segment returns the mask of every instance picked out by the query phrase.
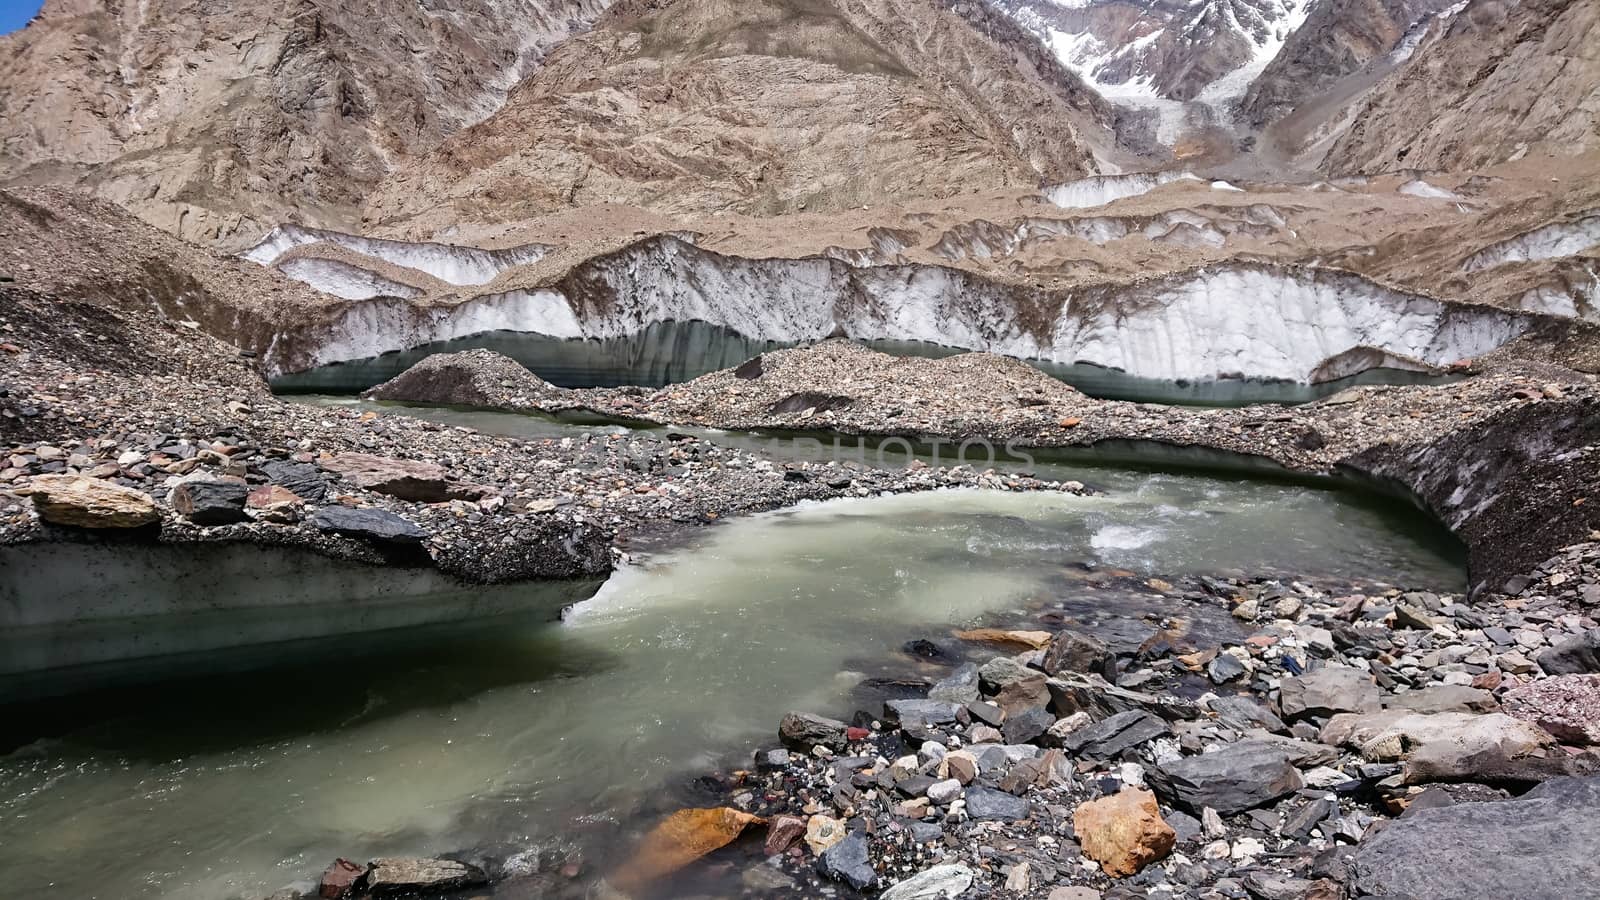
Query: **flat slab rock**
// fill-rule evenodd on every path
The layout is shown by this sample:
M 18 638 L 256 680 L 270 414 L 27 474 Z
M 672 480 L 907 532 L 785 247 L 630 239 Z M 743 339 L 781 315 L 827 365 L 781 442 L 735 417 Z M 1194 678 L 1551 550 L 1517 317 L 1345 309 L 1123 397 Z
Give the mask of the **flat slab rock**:
M 1208 806 L 1225 816 L 1265 805 L 1303 787 L 1303 780 L 1284 749 L 1265 741 L 1244 741 L 1213 752 L 1188 757 L 1154 768 L 1148 777 L 1157 794 L 1173 805 L 1198 816 Z
M 486 884 L 488 880 L 484 872 L 474 866 L 450 860 L 406 857 L 375 859 L 366 876 L 365 889 L 374 896 L 393 896 L 410 894 L 420 891 L 439 892 Z
M 1428 900 L 1458 900 L 1462 898 L 1494 898 L 1498 900 L 1567 900 L 1594 895 L 1600 869 L 1600 777 L 1552 779 L 1514 800 L 1466 803 L 1420 811 L 1392 823 L 1361 845 L 1354 858 L 1354 886 L 1360 895 Z

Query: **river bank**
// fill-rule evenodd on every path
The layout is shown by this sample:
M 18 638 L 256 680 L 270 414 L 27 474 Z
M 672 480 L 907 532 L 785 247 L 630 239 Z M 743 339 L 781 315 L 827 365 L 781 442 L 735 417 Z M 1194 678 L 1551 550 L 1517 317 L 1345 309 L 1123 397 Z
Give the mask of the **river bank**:
M 1593 376 L 1567 366 L 1593 367 L 1592 353 L 1567 336 L 1524 343 L 1471 364 L 1474 376 L 1446 385 L 1363 386 L 1305 405 L 1212 409 L 1094 400 L 1018 361 L 978 352 L 937 359 L 894 357 L 842 340 L 763 355 L 743 365 L 655 391 L 632 389 L 564 390 L 550 386 L 509 360 L 484 351 L 435 357 L 369 393 L 369 397 L 552 412 L 579 410 L 667 425 L 693 425 L 743 431 L 839 433 L 931 449 L 981 465 L 1085 448 L 1138 450 L 1141 444 L 1195 454 L 1201 464 L 1228 458 L 1307 475 L 1339 474 L 1411 497 L 1455 532 L 1469 548 L 1474 588 L 1497 587 L 1600 526 L 1586 499 L 1600 478 L 1600 399 Z

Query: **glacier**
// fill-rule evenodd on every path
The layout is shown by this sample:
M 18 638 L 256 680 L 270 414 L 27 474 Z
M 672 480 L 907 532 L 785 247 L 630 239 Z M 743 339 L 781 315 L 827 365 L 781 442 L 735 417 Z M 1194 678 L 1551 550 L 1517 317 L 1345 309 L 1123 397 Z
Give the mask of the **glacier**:
M 291 225 L 276 227 L 254 247 L 244 253 L 245 258 L 266 266 L 274 266 L 288 252 L 298 247 L 319 244 L 332 244 L 392 265 L 415 270 L 454 286 L 474 286 L 487 284 L 509 268 L 538 261 L 556 248 L 549 245 L 533 243 L 500 250 L 491 250 L 428 242 L 411 242 L 358 236 L 327 230 Z
M 1166 184 L 1182 180 L 1201 180 L 1189 173 L 1162 172 L 1090 176 L 1072 181 L 1045 187 L 1043 193 L 1048 201 L 1061 208 L 1092 208 L 1108 204 L 1116 200 L 1140 195 Z
M 1571 222 L 1553 223 L 1491 245 L 1475 253 L 1463 262 L 1461 270 L 1468 273 L 1479 271 L 1508 263 L 1545 260 L 1569 256 L 1600 245 L 1600 209 L 1593 209 L 1580 214 Z
M 274 375 L 492 332 L 519 332 L 565 339 L 608 340 L 629 337 L 666 322 L 702 322 L 753 341 L 803 343 L 839 335 L 865 341 L 921 342 L 1062 364 L 1092 364 L 1150 380 L 1261 379 L 1310 384 L 1337 358 L 1339 377 L 1348 377 L 1352 358 L 1401 359 L 1432 368 L 1481 355 L 1516 337 L 1530 325 L 1530 315 L 1407 294 L 1341 271 L 1246 264 L 1215 266 L 1142 282 L 1056 290 L 995 281 L 962 270 L 926 265 L 853 266 L 827 256 L 762 259 L 723 256 L 670 236 L 657 236 L 580 265 L 545 288 L 482 295 L 453 306 L 420 304 L 392 297 L 352 302 L 328 323 L 278 334 L 266 356 Z

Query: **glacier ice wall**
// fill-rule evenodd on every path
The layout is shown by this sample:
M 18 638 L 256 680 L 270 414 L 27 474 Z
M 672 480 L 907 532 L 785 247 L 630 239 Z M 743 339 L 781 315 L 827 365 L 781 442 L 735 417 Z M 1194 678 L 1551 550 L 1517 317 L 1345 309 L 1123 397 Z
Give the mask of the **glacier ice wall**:
M 308 257 L 286 259 L 277 266 L 279 271 L 320 291 L 348 300 L 363 300 L 381 296 L 408 298 L 419 296 L 423 291 L 390 279 L 368 269 L 338 260 Z
M 1064 183 L 1048 186 L 1042 191 L 1051 204 L 1064 208 L 1091 208 L 1107 204 L 1117 200 L 1146 193 L 1162 185 L 1182 180 L 1199 180 L 1196 176 L 1187 173 L 1162 172 L 1091 176 Z
M 1206 270 L 1136 288 L 1104 289 L 1076 296 L 1057 321 L 1051 342 L 1053 356 L 1117 368 L 1146 377 L 1196 380 L 1235 377 L 1305 381 L 1313 379 L 1326 362 L 1361 348 L 1437 366 L 1481 355 L 1513 339 L 1527 327 L 1522 317 L 1490 309 L 1451 305 L 1386 289 L 1359 277 L 1342 273 L 1234 267 Z
M 1347 272 L 1240 265 L 1197 270 L 1153 281 L 1060 291 L 998 282 L 960 270 L 918 264 L 855 267 L 831 258 L 757 259 L 726 257 L 662 236 L 584 263 L 547 289 L 482 295 L 457 306 L 427 306 L 386 297 L 353 304 L 313 340 L 309 350 L 292 347 L 306 336 L 285 335 L 269 363 L 280 373 L 499 330 L 567 338 L 610 339 L 634 335 L 660 322 L 705 322 L 753 340 L 796 343 L 842 334 L 862 340 L 915 341 L 1065 364 L 1089 363 L 1145 378 L 1203 380 L 1246 378 L 1310 382 L 1336 357 L 1340 373 L 1360 359 L 1405 359 L 1433 367 L 1480 355 L 1519 335 L 1527 326 L 1527 316 L 1397 292 Z
M 1470 256 L 1462 265 L 1462 271 L 1472 273 L 1507 263 L 1544 260 L 1573 255 L 1600 244 L 1600 210 L 1590 210 L 1572 221 L 1547 225 L 1491 245 Z
M 486 284 L 511 267 L 538 261 L 554 249 L 549 245 L 531 244 L 500 250 L 490 250 L 427 242 L 409 242 L 365 237 L 287 224 L 276 228 L 244 255 L 246 259 L 271 267 L 287 252 L 297 247 L 320 243 L 330 243 L 399 266 L 416 270 L 453 285 L 470 286 Z

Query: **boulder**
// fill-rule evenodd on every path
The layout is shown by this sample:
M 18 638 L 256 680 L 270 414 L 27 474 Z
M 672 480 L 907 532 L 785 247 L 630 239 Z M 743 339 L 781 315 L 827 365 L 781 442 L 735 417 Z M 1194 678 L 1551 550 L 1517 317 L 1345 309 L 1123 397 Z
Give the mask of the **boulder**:
M 1028 817 L 1030 809 L 1028 801 L 1004 792 L 989 788 L 971 787 L 966 792 L 967 813 L 972 819 L 980 821 L 1017 821 Z
M 353 893 L 357 882 L 367 872 L 367 867 L 339 857 L 326 869 L 319 880 L 318 895 L 323 900 L 342 900 Z
M 375 897 L 384 897 L 426 893 L 439 893 L 486 884 L 488 879 L 483 871 L 472 865 L 451 860 L 409 857 L 380 858 L 373 861 L 366 877 L 366 892 Z
M 414 502 L 433 503 L 454 500 L 477 500 L 485 496 L 487 488 L 451 481 L 443 467 L 433 463 L 397 459 L 361 453 L 340 453 L 327 458 L 322 463 L 324 468 L 342 475 L 363 489 Z
M 33 478 L 28 487 L 32 500 L 42 519 L 52 524 L 101 529 L 137 528 L 160 522 L 160 515 L 151 497 L 141 491 L 87 476 L 71 475 L 46 475 Z
M 1567 639 L 1543 651 L 1537 658 L 1540 667 L 1549 675 L 1600 673 L 1600 628 L 1596 628 Z
M 1225 724 L 1238 730 L 1244 730 L 1250 728 L 1260 728 L 1270 732 L 1285 732 L 1288 726 L 1275 714 L 1251 698 L 1240 695 L 1214 697 L 1209 704 L 1210 710 Z
M 1047 674 L 1054 675 L 1064 672 L 1087 673 L 1097 674 L 1109 680 L 1116 678 L 1116 657 L 1107 644 L 1097 638 L 1072 631 L 1063 631 L 1055 637 L 1048 650 L 1041 665 Z
M 282 487 L 307 502 L 320 502 L 325 499 L 327 490 L 327 479 L 316 465 L 285 460 L 270 460 L 258 464 L 254 469 L 267 480 L 268 484 Z
M 808 713 L 791 711 L 784 716 L 779 725 L 779 738 L 786 746 L 808 753 L 816 746 L 824 746 L 836 752 L 843 752 L 847 745 L 847 724 L 841 721 Z
M 1280 693 L 1280 706 L 1283 717 L 1290 721 L 1311 717 L 1327 717 L 1341 713 L 1362 713 L 1375 712 L 1381 708 L 1380 692 L 1370 674 L 1360 669 L 1341 666 L 1326 666 L 1301 676 L 1282 679 Z
M 949 675 L 935 684 L 928 692 L 928 699 L 947 702 L 968 703 L 977 700 L 979 695 L 979 684 L 978 667 L 973 663 L 967 663 L 960 666 Z
M 1041 631 L 1006 630 L 990 628 L 959 630 L 952 634 L 956 639 L 999 647 L 1012 651 L 1038 650 L 1047 648 L 1052 643 L 1052 636 L 1049 632 Z
M 1135 875 L 1150 863 L 1164 858 L 1173 850 L 1177 833 L 1162 819 L 1155 796 L 1146 790 L 1131 787 L 1116 794 L 1081 804 L 1074 813 L 1073 828 L 1084 855 L 1100 864 L 1105 873 L 1115 878 Z
M 1007 717 L 1001 727 L 1002 735 L 1008 744 L 1020 744 L 1029 743 L 1044 734 L 1055 721 L 1055 717 L 1043 708 L 1031 708 Z
M 1558 778 L 1543 783 L 1518 799 L 1467 803 L 1420 810 L 1392 823 L 1362 843 L 1352 859 L 1352 881 L 1357 894 L 1435 900 L 1450 898 L 1502 898 L 1506 900 L 1560 900 L 1593 895 L 1600 878 L 1600 804 L 1600 778 Z
M 1123 752 L 1169 732 L 1166 722 L 1143 710 L 1133 710 L 1114 715 L 1101 721 L 1068 733 L 1060 739 L 1062 748 L 1076 755 L 1098 760 L 1109 760 L 1120 756 Z
M 1389 696 L 1385 698 L 1385 707 L 1392 709 L 1403 709 L 1426 714 L 1445 712 L 1493 712 L 1499 710 L 1499 705 L 1489 691 L 1462 685 L 1435 684 L 1422 689 Z
M 1158 794 L 1169 803 L 1198 816 L 1208 807 L 1224 815 L 1234 814 L 1268 804 L 1303 787 L 1302 778 L 1283 750 L 1264 742 L 1244 741 L 1213 752 L 1187 757 L 1153 768 L 1147 772 L 1147 779 Z
M 429 533 L 403 517 L 384 510 L 368 508 L 356 509 L 339 506 L 331 506 L 319 510 L 311 517 L 310 524 L 322 531 L 384 544 L 399 545 L 418 545 L 429 537 Z
M 948 725 L 956 722 L 962 711 L 962 705 L 953 702 L 925 699 L 887 700 L 884 705 L 885 717 L 898 723 L 902 729 L 914 730 L 942 725 Z
M 208 526 L 232 524 L 248 520 L 244 507 L 250 490 L 245 484 L 235 481 L 211 480 L 184 481 L 172 489 L 170 501 L 175 511 L 197 525 Z
M 668 816 L 645 835 L 632 857 L 612 872 L 608 879 L 613 886 L 628 892 L 653 882 L 732 842 L 751 824 L 764 824 L 764 820 L 745 812 L 729 807 L 681 809 Z
M 1097 674 L 1063 673 L 1048 680 L 1046 685 L 1050 698 L 1050 709 L 1060 717 L 1065 718 L 1076 712 L 1085 711 L 1097 717 L 1106 717 L 1131 710 L 1142 709 L 1168 721 L 1189 720 L 1199 717 L 1200 709 L 1195 702 L 1169 694 L 1157 695 L 1130 690 L 1111 684 Z
M 818 869 L 828 878 L 845 883 L 859 890 L 869 887 L 876 879 L 876 873 L 869 861 L 867 838 L 860 832 L 852 832 L 820 854 L 817 864 Z
M 923 871 L 888 888 L 880 896 L 881 900 L 953 900 L 966 892 L 972 885 L 975 872 L 963 865 L 939 865 Z
M 1503 698 L 1505 711 L 1514 718 L 1534 724 L 1564 743 L 1582 746 L 1600 745 L 1600 675 L 1584 674 L 1567 674 L 1532 682 L 1508 691 Z
M 807 820 L 798 816 L 788 815 L 779 815 L 773 817 L 768 824 L 768 833 L 763 846 L 763 851 L 768 857 L 782 854 L 804 838 L 807 830 Z
M 985 662 L 979 669 L 980 682 L 983 689 L 991 693 L 997 693 L 1009 685 L 1020 681 L 1044 677 L 1042 673 L 1014 657 L 1000 656 Z
M 843 822 L 830 816 L 816 814 L 807 819 L 804 841 L 812 852 L 819 855 L 845 838 L 847 833 Z
M 1493 780 L 1537 780 L 1544 774 L 1560 773 L 1562 760 L 1547 758 L 1542 749 L 1554 742 L 1550 736 L 1536 726 L 1501 713 L 1484 714 L 1462 713 L 1424 714 L 1395 710 L 1367 715 L 1340 715 L 1331 720 L 1321 733 L 1321 742 L 1355 749 L 1372 762 L 1405 762 L 1405 780 L 1410 783 L 1470 779 Z

